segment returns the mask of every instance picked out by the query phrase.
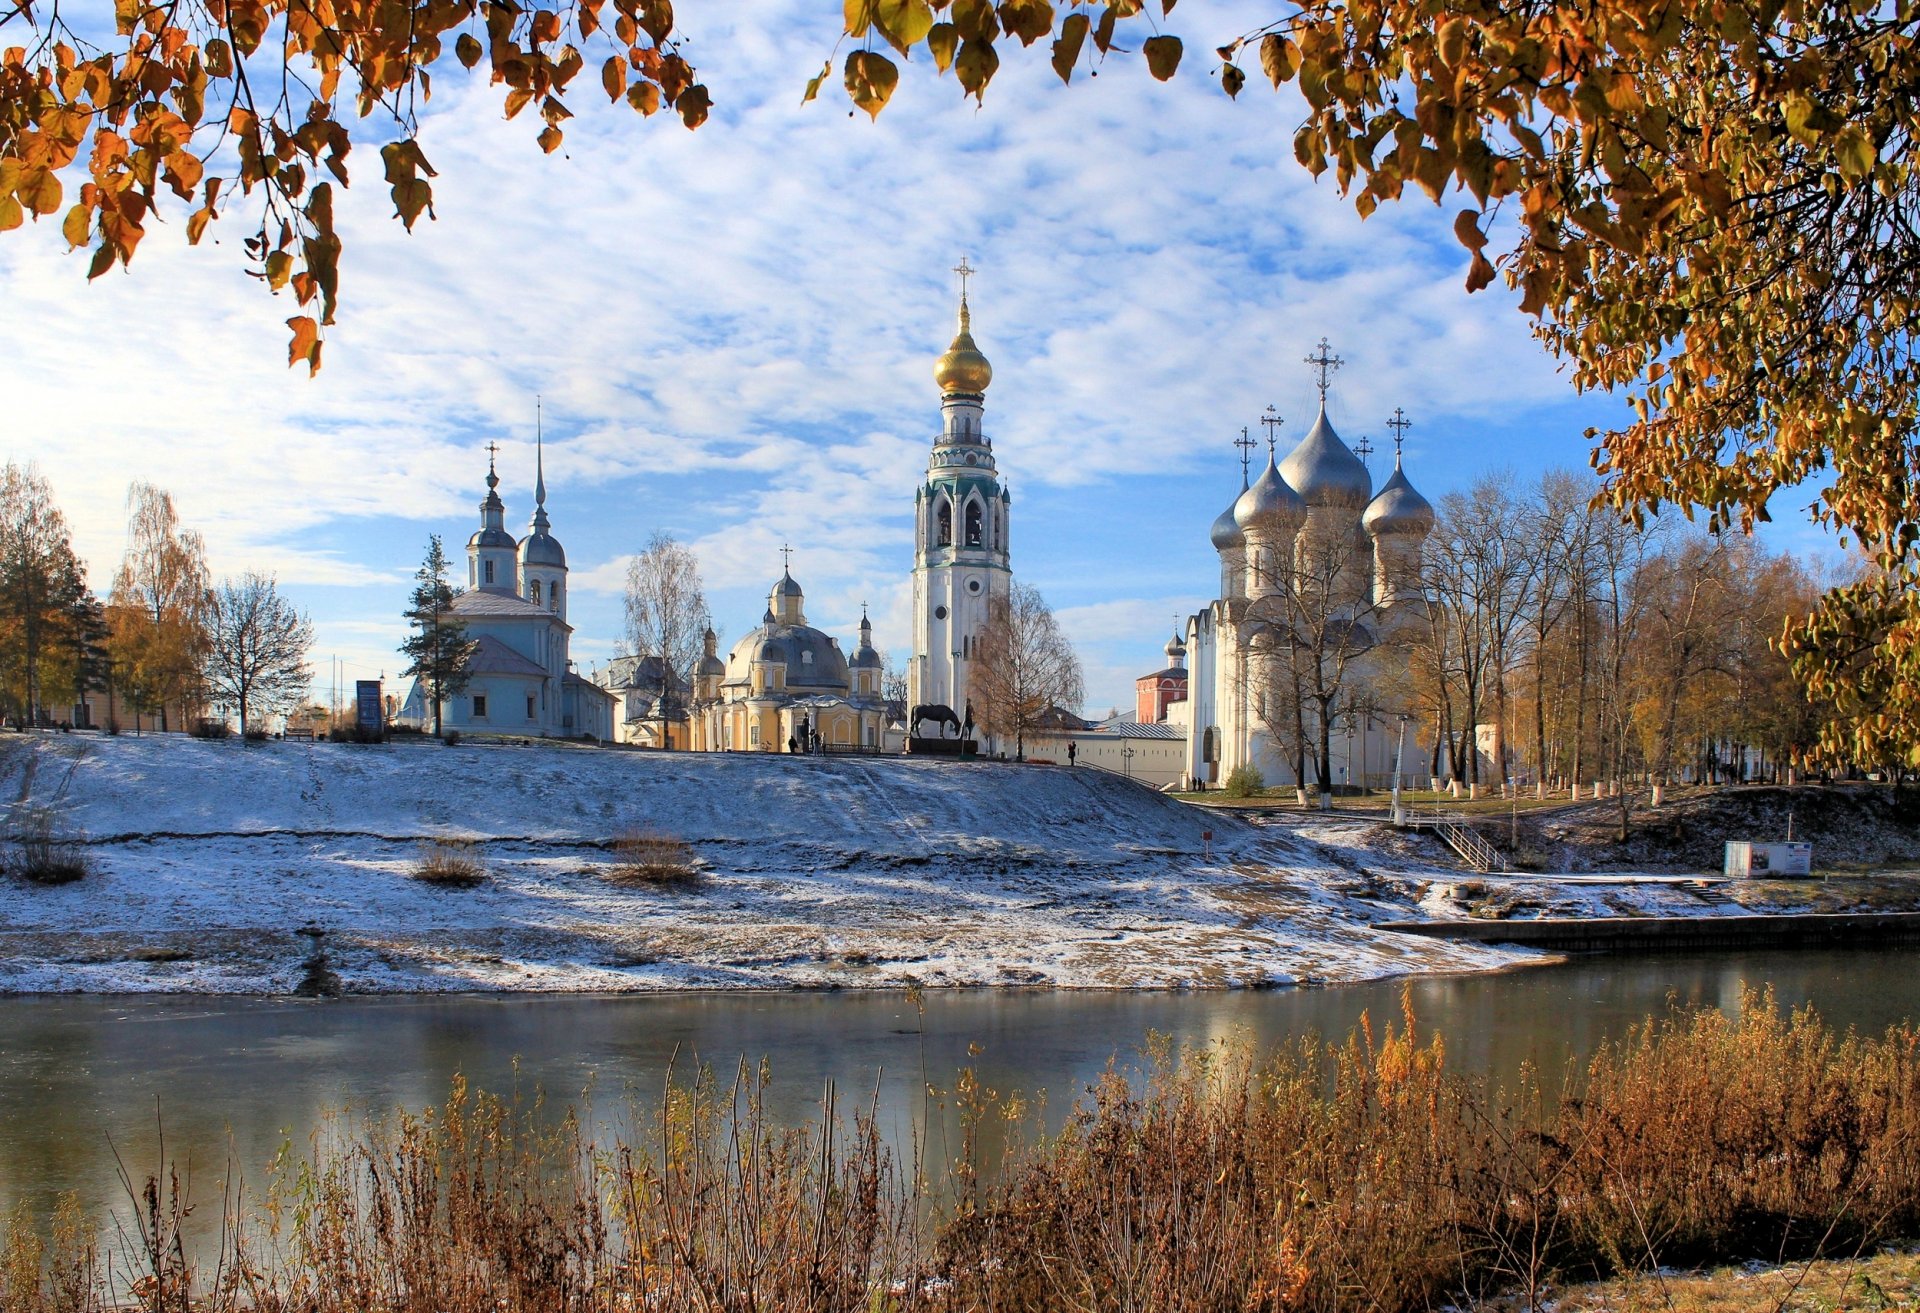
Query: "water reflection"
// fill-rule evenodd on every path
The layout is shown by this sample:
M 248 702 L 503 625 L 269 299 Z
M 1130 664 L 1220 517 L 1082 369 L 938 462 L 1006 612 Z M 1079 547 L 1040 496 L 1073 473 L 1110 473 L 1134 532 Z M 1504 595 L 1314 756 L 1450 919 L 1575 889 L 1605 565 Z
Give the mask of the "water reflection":
M 230 1156 L 255 1185 L 283 1139 L 303 1141 L 329 1111 L 377 1113 L 440 1102 L 456 1072 L 489 1091 L 541 1091 L 559 1105 L 590 1096 L 601 1131 L 617 1123 L 628 1095 L 651 1107 L 671 1062 L 731 1068 L 740 1057 L 769 1060 L 775 1078 L 769 1108 L 782 1120 L 813 1117 L 824 1079 L 834 1077 L 846 1102 L 878 1091 L 882 1132 L 903 1147 L 925 1131 L 923 1079 L 946 1087 L 964 1064 L 997 1090 L 1046 1091 L 1052 1121 L 1111 1059 L 1134 1062 L 1149 1029 L 1197 1044 L 1244 1033 L 1266 1044 L 1311 1031 L 1338 1037 L 1370 1010 L 1377 1024 L 1399 1013 L 1401 983 L 1268 993 L 1117 994 L 972 992 L 928 994 L 921 1012 L 905 995 L 856 993 L 643 997 L 407 997 L 329 1001 L 72 997 L 0 999 L 0 1206 L 23 1200 L 39 1211 L 68 1189 L 97 1211 L 119 1203 L 112 1144 L 138 1177 L 168 1156 L 194 1170 L 197 1198 L 215 1199 Z M 1784 1004 L 1814 1003 L 1832 1022 L 1873 1030 L 1920 1013 L 1920 952 L 1903 948 L 1846 954 L 1813 953 L 1605 958 L 1495 976 L 1416 979 L 1408 988 L 1422 1029 L 1442 1031 L 1455 1069 L 1511 1073 L 1526 1059 L 1551 1072 L 1670 1002 L 1736 1009 L 1744 982 L 1773 983 Z M 934 1157 L 953 1143 L 943 1116 L 934 1117 Z

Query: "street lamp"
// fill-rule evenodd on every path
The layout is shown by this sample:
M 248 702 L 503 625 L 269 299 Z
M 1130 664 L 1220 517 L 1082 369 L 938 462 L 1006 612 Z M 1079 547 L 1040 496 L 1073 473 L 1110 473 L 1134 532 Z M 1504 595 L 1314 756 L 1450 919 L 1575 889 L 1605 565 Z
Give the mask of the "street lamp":
M 1126 778 L 1130 778 L 1130 763 L 1135 753 L 1130 742 L 1124 741 L 1119 755 L 1123 758 L 1123 772 Z
M 1401 773 L 1406 731 L 1410 717 L 1402 712 L 1398 717 L 1398 739 L 1396 749 L 1391 802 L 1392 823 L 1397 827 L 1404 824 L 1404 817 L 1401 799 Z

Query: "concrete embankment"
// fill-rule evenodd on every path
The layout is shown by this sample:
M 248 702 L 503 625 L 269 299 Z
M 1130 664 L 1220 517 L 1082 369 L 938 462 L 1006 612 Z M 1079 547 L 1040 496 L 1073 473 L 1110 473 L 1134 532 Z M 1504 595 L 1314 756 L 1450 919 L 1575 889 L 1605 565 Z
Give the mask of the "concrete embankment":
M 1478 920 L 1383 923 L 1377 928 L 1400 933 L 1492 944 L 1506 944 L 1574 952 L 1718 948 L 1841 948 L 1859 945 L 1920 944 L 1920 912 L 1637 918 L 1637 917 L 1495 921 Z

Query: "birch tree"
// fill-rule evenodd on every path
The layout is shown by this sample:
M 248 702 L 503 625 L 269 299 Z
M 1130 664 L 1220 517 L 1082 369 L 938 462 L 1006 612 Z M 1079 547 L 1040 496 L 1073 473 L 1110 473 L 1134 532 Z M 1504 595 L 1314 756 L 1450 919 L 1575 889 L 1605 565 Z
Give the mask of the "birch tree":
M 226 579 L 210 593 L 208 601 L 208 643 L 205 675 L 213 704 L 236 711 L 244 738 L 256 715 L 271 715 L 292 709 L 306 692 L 312 675 L 306 659 L 315 635 L 311 621 L 279 593 L 273 576 L 249 571 L 237 579 Z
M 654 708 L 663 746 L 672 747 L 670 724 L 680 690 L 691 689 L 694 664 L 701 654 L 708 610 L 696 555 L 665 532 L 655 532 L 645 549 L 629 560 L 624 600 L 627 637 L 635 656 L 658 658 L 659 683 Z
M 975 656 L 969 670 L 969 690 L 976 702 L 977 722 L 995 736 L 1014 739 L 1016 755 L 1024 760 L 1024 737 L 1054 706 L 1076 711 L 1085 700 L 1084 677 L 1078 655 L 1037 588 L 1015 580 L 1005 595 L 996 593 L 989 602 L 987 621 L 975 640 Z

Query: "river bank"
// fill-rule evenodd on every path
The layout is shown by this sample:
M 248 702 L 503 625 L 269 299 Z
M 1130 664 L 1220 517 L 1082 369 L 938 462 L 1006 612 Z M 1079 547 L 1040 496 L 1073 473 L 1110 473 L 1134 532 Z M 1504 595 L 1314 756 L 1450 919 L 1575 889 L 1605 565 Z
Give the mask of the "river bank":
M 205 742 L 182 737 L 27 736 L 0 740 L 0 787 L 13 829 L 37 815 L 85 862 L 86 877 L 57 887 L 0 878 L 0 992 L 357 993 L 503 991 L 559 992 L 997 986 L 1133 989 L 1263 987 L 1488 970 L 1542 960 L 1538 951 L 1382 932 L 1382 922 L 1485 917 L 1739 915 L 1754 909 L 1682 880 L 1476 880 L 1446 866 L 1444 853 L 1366 819 L 1305 818 L 1262 824 L 1189 806 L 1103 772 L 995 763 L 639 753 L 587 748 Z M 621 835 L 662 834 L 685 846 L 688 878 L 644 884 L 617 878 Z M 425 850 L 454 844 L 479 870 L 462 888 L 418 879 Z

